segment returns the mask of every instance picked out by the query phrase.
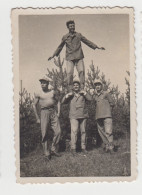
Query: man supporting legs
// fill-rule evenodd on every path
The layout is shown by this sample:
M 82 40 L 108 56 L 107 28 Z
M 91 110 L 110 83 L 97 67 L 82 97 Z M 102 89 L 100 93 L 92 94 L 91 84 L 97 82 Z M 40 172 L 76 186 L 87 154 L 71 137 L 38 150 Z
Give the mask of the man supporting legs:
M 67 70 L 67 79 L 69 90 L 70 91 L 72 90 L 73 86 L 73 78 L 74 70 L 74 66 L 76 66 L 78 74 L 80 81 L 80 88 L 83 89 L 84 89 L 85 77 L 85 70 L 84 63 L 83 59 L 79 60 L 75 60 L 71 61 L 68 60 L 66 64 Z
M 89 117 L 88 112 L 86 105 L 86 101 L 91 101 L 92 99 L 92 98 L 86 91 L 80 90 L 80 82 L 76 80 L 74 80 L 73 85 L 73 92 L 71 92 L 65 95 L 62 100 L 62 103 L 69 103 L 70 106 L 69 115 L 71 126 L 71 150 L 73 154 L 76 153 L 76 146 L 78 129 L 80 128 L 81 134 L 81 144 L 82 152 L 86 152 L 86 130 L 85 132 L 86 125 L 86 121 L 88 117 Z

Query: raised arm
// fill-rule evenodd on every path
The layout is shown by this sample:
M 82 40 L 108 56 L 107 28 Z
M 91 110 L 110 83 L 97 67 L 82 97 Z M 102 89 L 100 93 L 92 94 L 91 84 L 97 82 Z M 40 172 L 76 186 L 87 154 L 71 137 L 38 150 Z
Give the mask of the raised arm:
M 86 93 L 85 98 L 87 101 L 92 101 L 92 96 L 90 94 Z
M 69 103 L 69 102 L 73 96 L 73 93 L 71 92 L 67 94 L 63 97 L 63 98 L 61 102 L 62 104 L 66 104 Z
M 99 49 L 104 50 L 106 49 L 102 47 L 99 47 L 95 44 L 82 35 L 81 36 L 81 41 L 91 48 L 95 50 L 95 49 Z
M 92 96 L 85 91 L 83 90 L 79 92 L 81 93 L 80 94 L 84 96 L 85 100 L 90 101 L 92 101 Z
M 110 93 L 105 94 L 107 95 L 107 98 L 111 107 L 113 108 L 114 106 L 114 101 Z
M 40 123 L 40 121 L 37 111 L 37 105 L 39 101 L 39 97 L 35 94 L 34 102 L 33 105 L 33 109 L 36 117 L 37 123 Z
M 56 56 L 58 56 L 63 48 L 65 44 L 65 42 L 64 37 L 63 37 L 61 42 L 59 46 L 58 46 L 56 50 L 52 56 L 47 59 L 50 60 Z

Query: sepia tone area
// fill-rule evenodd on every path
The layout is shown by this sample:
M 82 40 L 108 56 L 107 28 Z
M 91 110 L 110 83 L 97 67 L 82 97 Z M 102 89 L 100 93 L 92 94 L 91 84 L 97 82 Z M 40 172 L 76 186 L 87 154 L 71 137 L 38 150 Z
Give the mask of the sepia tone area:
M 134 164 L 132 148 L 135 144 L 132 139 L 134 133 L 131 128 L 132 124 L 131 117 L 132 107 L 134 98 L 133 94 L 134 90 L 133 76 L 134 66 L 133 62 L 132 17 L 127 9 L 123 12 L 116 8 L 117 12 L 109 13 L 110 12 L 95 14 L 91 13 L 83 14 L 83 9 L 79 15 L 74 13 L 66 14 L 46 14 L 31 14 L 18 15 L 19 70 L 19 75 L 18 79 L 19 85 L 17 88 L 19 92 L 18 98 L 19 122 L 19 128 L 18 132 L 19 136 L 19 153 L 18 162 L 19 178 L 23 179 L 30 178 L 47 178 L 51 179 L 64 178 L 72 178 L 67 181 L 74 181 L 73 178 L 91 178 L 85 181 L 94 181 L 95 178 L 106 181 L 108 177 L 112 181 L 125 179 L 133 177 Z M 70 20 L 74 20 L 75 27 L 73 36 L 81 36 L 81 47 L 84 53 L 83 64 L 84 62 L 85 84 L 77 63 L 82 63 L 82 59 L 72 61 L 74 64 L 73 83 L 69 84 L 68 60 L 66 56 L 68 42 L 66 42 L 63 48 L 57 56 L 54 55 L 62 45 L 67 33 L 71 36 L 71 31 L 65 23 Z M 42 100 L 44 91 L 44 82 L 47 86 L 47 95 L 54 92 L 56 99 L 55 109 L 57 113 L 52 113 L 47 131 L 44 137 L 43 126 L 47 118 L 43 120 L 43 114 L 53 109 L 53 106 L 43 106 Z M 74 134 L 75 126 L 73 122 L 75 115 L 71 115 L 71 104 L 73 97 L 77 98 L 75 102 L 76 106 L 76 113 L 80 113 L 77 109 L 83 109 L 79 102 L 77 105 L 78 98 L 85 98 L 85 106 L 83 112 L 89 114 L 77 119 L 80 124 L 83 122 L 85 126 L 78 125 L 77 134 Z M 58 139 L 56 126 L 59 120 L 60 127 L 58 127 L 61 133 Z M 100 85 L 100 89 L 96 86 Z M 44 141 L 48 138 L 48 142 Z M 46 151 L 45 147 L 49 148 Z M 54 119 L 57 119 L 56 123 Z
M 96 50 L 91 49 L 82 42 L 82 47 L 84 55 L 84 59 L 86 75 L 90 64 L 94 63 L 95 67 L 99 67 L 101 71 L 105 73 L 107 79 L 111 79 L 112 84 L 120 86 L 119 87 L 120 92 L 124 94 L 126 90 L 125 79 L 123 78 L 127 77 L 126 71 L 128 71 L 130 67 L 129 54 L 129 15 L 127 14 L 79 14 L 73 15 L 67 14 L 69 15 L 19 15 L 19 62 L 20 80 L 23 80 L 23 84 L 26 89 L 33 95 L 40 87 L 38 80 L 46 73 L 47 69 L 57 68 L 52 61 L 48 61 L 48 57 L 52 54 L 60 43 L 63 36 L 69 32 L 66 26 L 66 22 L 69 20 L 74 20 L 76 25 L 76 31 L 80 33 L 88 39 L 98 45 L 106 47 L 104 52 Z M 60 54 L 61 59 L 65 59 L 65 53 L 66 49 L 65 46 Z M 64 62 L 63 69 L 66 68 L 66 62 Z M 75 75 L 77 76 L 76 68 L 75 70 Z M 27 79 L 27 77 L 31 80 Z
M 80 16 L 72 15 L 70 16 L 19 16 L 19 22 L 20 32 L 19 36 L 20 44 L 20 68 L 21 72 L 20 77 L 23 78 L 21 82 L 20 105 L 21 120 L 20 121 L 20 139 L 21 169 L 21 176 L 34 177 L 56 177 L 99 176 L 127 176 L 131 174 L 130 165 L 130 112 L 129 69 L 129 35 L 128 26 L 129 24 L 128 15 L 94 15 Z M 88 106 L 90 120 L 87 121 L 87 138 L 86 138 L 88 154 L 83 156 L 80 152 L 80 140 L 78 140 L 78 156 L 72 157 L 69 150 L 70 136 L 70 123 L 68 117 L 68 106 L 62 105 L 60 120 L 62 132 L 59 148 L 62 154 L 62 157 L 58 159 L 54 158 L 51 162 L 47 162 L 42 154 L 40 126 L 36 124 L 35 118 L 32 107 L 32 99 L 29 93 L 31 86 L 31 91 L 38 86 L 33 84 L 38 81 L 41 74 L 40 70 L 42 70 L 45 65 L 44 74 L 47 74 L 52 80 L 55 79 L 59 88 L 63 88 L 62 93 L 65 93 L 64 89 L 67 83 L 62 84 L 66 79 L 66 70 L 63 69 L 65 63 L 62 63 L 62 59 L 59 58 L 56 63 L 52 62 L 46 62 L 48 55 L 53 52 L 51 48 L 56 48 L 60 40 L 66 29 L 65 23 L 67 19 L 74 18 L 78 29 L 100 44 L 105 45 L 106 51 L 97 55 L 95 51 L 91 51 L 93 54 L 92 59 L 90 55 L 90 49 L 86 48 L 85 52 L 86 83 L 87 91 L 89 91 L 94 87 L 90 85 L 96 78 L 100 77 L 104 84 L 104 90 L 109 90 L 113 97 L 115 102 L 115 106 L 113 110 L 114 130 L 114 137 L 118 151 L 117 153 L 112 155 L 108 154 L 102 154 L 100 147 L 102 143 L 98 133 L 95 118 L 95 103 L 91 102 Z M 105 72 L 101 72 L 99 62 L 101 57 L 101 62 L 102 70 L 106 69 L 112 77 L 112 79 L 108 80 L 108 76 Z M 114 86 L 113 79 L 118 76 L 119 80 L 118 85 Z M 27 82 L 29 91 L 23 90 Z M 109 71 L 114 67 L 116 67 L 116 73 Z M 28 73 L 33 76 L 28 78 L 24 75 Z M 117 71 L 122 71 L 122 75 L 117 75 Z M 125 93 L 121 93 L 119 88 L 121 88 Z M 62 57 L 66 51 L 62 51 Z M 106 55 L 111 58 L 106 59 Z M 109 63 L 110 59 L 114 62 Z M 111 35 L 111 39 L 107 37 Z M 94 58 L 95 64 L 92 61 Z M 56 38 L 60 35 L 59 39 Z M 87 21 L 90 21 L 89 25 Z

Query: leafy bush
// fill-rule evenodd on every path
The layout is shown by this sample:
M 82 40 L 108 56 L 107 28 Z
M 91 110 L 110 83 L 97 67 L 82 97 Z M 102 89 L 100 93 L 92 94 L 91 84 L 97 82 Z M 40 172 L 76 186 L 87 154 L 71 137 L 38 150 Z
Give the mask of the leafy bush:
M 26 88 L 22 88 L 22 80 L 21 83 L 21 90 L 19 94 L 20 98 L 19 99 L 19 110 L 20 128 L 20 156 L 22 156 L 26 153 L 27 153 L 34 149 L 37 145 L 37 143 L 39 143 L 41 139 L 40 130 L 39 126 L 36 123 L 36 119 L 33 110 L 33 99 L 30 95 L 25 89 Z
M 114 136 L 116 139 L 120 136 L 122 136 L 125 132 L 129 132 L 130 128 L 130 87 L 129 80 L 125 78 L 126 83 L 127 87 L 125 94 L 121 94 L 119 90 L 118 86 L 111 85 L 111 81 L 106 79 L 105 74 L 100 72 L 99 68 L 94 66 L 93 61 L 88 70 L 85 87 L 86 91 L 92 95 L 94 92 L 94 87 L 93 83 L 95 79 L 99 79 L 103 82 L 104 90 L 106 90 L 112 95 L 114 102 L 114 107 L 112 113 L 113 117 L 114 131 Z M 36 123 L 32 105 L 33 104 L 33 100 L 28 92 L 21 86 L 20 99 L 19 103 L 20 107 L 20 138 L 21 153 L 28 152 L 35 148 L 40 141 L 41 136 L 40 133 L 40 127 Z M 63 65 L 64 61 L 61 61 L 59 56 L 58 59 L 54 59 L 54 62 L 58 69 L 53 69 L 51 70 L 47 69 L 47 75 L 51 80 L 51 84 L 54 89 L 58 92 L 58 98 L 61 99 L 67 92 L 67 75 L 66 70 L 63 70 Z M 96 125 L 95 116 L 95 109 L 96 105 L 94 101 L 92 101 L 87 103 L 89 113 L 89 117 L 86 130 L 87 134 L 87 138 L 88 142 L 96 144 L 96 139 L 99 145 L 99 138 Z M 69 105 L 61 105 L 61 111 L 60 122 L 62 131 L 61 142 L 65 142 L 65 140 L 70 140 L 70 124 L 68 116 L 69 114 Z M 127 75 L 130 76 L 130 74 L 127 70 Z M 39 111 L 40 114 L 40 108 Z

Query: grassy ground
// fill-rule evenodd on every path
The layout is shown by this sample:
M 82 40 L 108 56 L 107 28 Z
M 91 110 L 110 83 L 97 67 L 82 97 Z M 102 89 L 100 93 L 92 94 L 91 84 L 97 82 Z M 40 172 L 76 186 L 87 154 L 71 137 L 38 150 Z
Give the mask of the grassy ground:
M 119 138 L 116 142 L 118 143 L 116 143 L 119 147 L 117 152 L 113 154 L 105 153 L 102 152 L 102 148 L 94 148 L 88 151 L 87 155 L 82 155 L 84 154 L 78 152 L 76 156 L 71 156 L 73 155 L 69 152 L 61 152 L 61 157 L 52 157 L 51 161 L 47 161 L 42 154 L 42 148 L 43 147 L 39 146 L 34 151 L 25 156 L 26 157 L 21 158 L 21 177 L 68 177 L 91 176 L 128 176 L 131 174 L 130 167 L 130 150 L 129 139 L 125 137 L 126 138 Z

